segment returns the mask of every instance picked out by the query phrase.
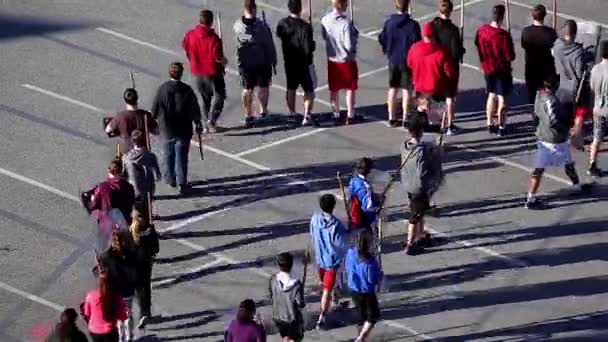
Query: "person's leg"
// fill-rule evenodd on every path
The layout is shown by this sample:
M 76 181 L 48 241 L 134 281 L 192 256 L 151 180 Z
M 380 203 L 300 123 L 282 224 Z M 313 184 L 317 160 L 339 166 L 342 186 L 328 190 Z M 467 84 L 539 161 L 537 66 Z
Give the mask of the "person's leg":
M 162 141 L 162 161 L 163 170 L 162 174 L 167 184 L 172 187 L 177 187 L 175 169 L 175 139 Z
M 257 91 L 257 97 L 259 102 L 260 108 L 260 115 L 263 116 L 268 113 L 269 92 L 269 87 L 259 87 Z
M 366 342 L 373 329 L 375 325 L 376 324 L 366 321 L 363 325 L 358 336 L 357 341 L 364 342 Z
M 197 76 L 196 79 L 196 85 L 201 96 L 202 100 L 202 118 L 205 123 L 208 123 L 210 119 L 211 104 L 213 96 L 213 82 L 211 78 L 206 76 Z
M 272 69 L 269 65 L 269 67 L 262 70 L 258 71 L 257 80 L 257 88 L 258 86 L 257 96 L 260 107 L 260 116 L 263 117 L 268 113 L 269 93 L 269 88 L 271 83 L 272 77 Z
M 395 88 L 389 88 L 387 92 L 387 103 L 388 119 L 389 123 L 396 120 L 395 116 L 396 112 L 396 99 L 397 89 Z
M 590 147 L 590 153 L 588 174 L 594 177 L 598 177 L 601 176 L 601 171 L 597 165 L 597 157 L 608 126 L 608 121 L 605 117 L 596 115 L 593 119 L 594 123 L 593 135 L 594 137 Z
M 296 90 L 287 90 L 286 93 L 286 101 L 289 113 L 296 113 Z
M 336 279 L 336 271 L 327 269 L 321 269 L 319 274 L 322 278 L 323 288 L 321 299 L 321 304 L 320 313 L 318 321 L 319 323 L 323 323 L 326 315 L 330 308 L 331 304 L 332 291 L 334 287 Z
M 364 322 L 358 337 L 356 341 L 364 342 L 367 341 L 374 327 L 380 316 L 379 306 L 377 298 L 375 294 L 364 294 L 365 310 Z
M 254 112 L 253 109 L 254 95 L 253 91 L 255 87 L 256 79 L 255 73 L 249 70 L 245 69 L 240 69 L 241 85 L 243 89 L 241 94 L 243 107 L 245 114 L 246 123 L 252 121 Z
M 531 207 L 538 203 L 537 202 L 536 194 L 540 186 L 544 169 L 542 168 L 535 168 L 532 173 L 529 183 L 527 198 L 526 203 L 526 207 Z
M 402 118 L 402 123 L 405 124 L 407 119 L 407 116 L 409 112 L 411 98 L 410 96 L 411 92 L 410 92 L 409 88 L 405 89 L 402 89 L 402 109 L 403 113 Z
M 334 113 L 334 119 L 339 119 L 340 117 L 340 92 L 338 91 L 331 91 L 330 94 L 330 99 L 332 112 Z
M 455 96 L 453 97 L 447 97 L 446 99 L 447 113 L 447 126 L 450 131 L 454 130 L 454 125 L 453 123 L 455 114 L 456 106 L 456 100 Z
M 346 92 L 347 112 L 347 116 L 350 120 L 355 118 L 355 111 L 356 95 L 356 91 L 354 90 L 347 90 Z
M 507 123 L 508 100 L 509 99 L 505 96 L 499 95 L 497 96 L 498 100 L 498 107 L 497 112 L 499 128 L 505 128 Z
M 345 76 L 348 81 L 346 94 L 347 110 L 347 122 L 355 120 L 356 92 L 358 88 L 358 76 L 359 78 L 358 66 L 356 62 L 350 62 L 345 65 L 347 69 L 343 71 L 347 73 Z
M 246 118 L 252 118 L 253 116 L 253 89 L 243 89 L 242 94 L 243 110 L 244 108 Z
M 564 169 L 566 174 L 569 178 L 571 181 L 573 186 L 577 187 L 580 183 L 580 179 L 578 175 L 576 169 L 575 164 L 576 163 L 572 162 L 565 165 Z
M 314 106 L 315 94 L 314 92 L 306 92 L 304 95 L 304 117 L 307 118 L 311 116 L 313 111 Z
M 574 123 L 572 130 L 571 141 L 574 148 L 581 151 L 584 151 L 583 127 L 584 125 L 584 117 L 579 116 L 575 116 Z
M 211 116 L 210 120 L 215 127 L 217 121 L 221 115 L 224 107 L 226 96 L 226 87 L 224 75 L 220 73 L 213 77 L 213 91 L 214 95 L 213 104 L 211 108 Z
M 180 188 L 187 187 L 188 183 L 187 177 L 188 175 L 188 164 L 190 141 L 188 140 L 181 140 L 181 139 L 176 142 L 175 146 L 176 164 L 176 176 L 177 182 Z

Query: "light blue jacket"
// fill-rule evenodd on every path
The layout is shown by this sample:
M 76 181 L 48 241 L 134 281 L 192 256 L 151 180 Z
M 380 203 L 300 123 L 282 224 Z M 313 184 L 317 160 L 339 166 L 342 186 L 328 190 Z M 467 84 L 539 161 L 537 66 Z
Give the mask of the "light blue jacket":
M 375 257 L 373 257 L 368 260 L 364 260 L 360 259 L 357 249 L 354 247 L 348 250 L 346 258 L 346 269 L 348 277 L 348 285 L 351 290 L 358 293 L 365 293 L 372 294 L 376 292 L 376 288 L 380 280 L 381 274 L 379 265 Z
M 376 220 L 377 212 L 378 212 L 380 203 L 375 200 L 372 186 L 367 179 L 363 176 L 357 173 L 355 173 L 351 179 L 349 186 L 349 192 L 351 197 L 356 196 L 361 204 L 361 209 L 366 221 L 366 225 L 370 225 Z
M 322 268 L 327 269 L 337 269 L 343 260 L 346 252 L 350 245 L 350 232 L 342 222 L 332 215 L 319 211 L 313 214 L 310 224 L 310 229 L 317 265 Z

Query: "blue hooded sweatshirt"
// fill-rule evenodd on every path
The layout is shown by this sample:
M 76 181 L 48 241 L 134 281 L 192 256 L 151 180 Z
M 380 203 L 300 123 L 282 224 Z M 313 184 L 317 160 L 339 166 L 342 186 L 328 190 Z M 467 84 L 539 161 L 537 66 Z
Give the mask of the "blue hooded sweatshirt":
M 341 221 L 332 215 L 319 211 L 313 214 L 310 224 L 310 228 L 317 265 L 324 269 L 338 269 L 350 244 L 350 232 Z
M 375 257 L 373 257 L 368 260 L 361 260 L 355 247 L 349 249 L 346 256 L 346 269 L 348 277 L 348 286 L 353 292 L 362 293 L 373 294 L 376 292 L 376 288 L 379 282 L 381 273 L 379 265 Z
M 383 52 L 387 57 L 391 64 L 399 64 L 404 65 L 410 48 L 413 44 L 421 40 L 421 31 L 419 23 L 411 18 L 409 14 L 406 13 L 402 14 L 393 14 L 385 21 L 384 26 L 378 38 L 380 44 Z
M 350 196 L 356 196 L 361 204 L 361 210 L 365 219 L 365 222 L 367 226 L 371 225 L 375 220 L 377 215 L 379 204 L 374 198 L 373 188 L 367 179 L 362 175 L 355 173 L 351 179 L 349 186 L 349 190 Z

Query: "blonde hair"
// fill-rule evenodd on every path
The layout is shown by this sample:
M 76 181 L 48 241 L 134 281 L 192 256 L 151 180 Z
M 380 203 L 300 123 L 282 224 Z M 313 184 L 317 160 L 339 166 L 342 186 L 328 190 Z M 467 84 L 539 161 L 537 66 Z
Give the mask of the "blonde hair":
M 146 222 L 142 212 L 137 209 L 133 209 L 131 213 L 132 222 L 129 228 L 132 235 L 133 241 L 137 244 L 140 240 L 140 236 L 146 229 Z

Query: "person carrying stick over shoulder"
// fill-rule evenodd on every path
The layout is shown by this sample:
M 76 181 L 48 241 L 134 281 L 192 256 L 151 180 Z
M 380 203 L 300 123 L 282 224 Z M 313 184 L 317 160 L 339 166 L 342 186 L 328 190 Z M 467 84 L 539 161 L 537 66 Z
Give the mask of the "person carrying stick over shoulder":
M 304 92 L 304 117 L 302 123 L 303 127 L 311 124 L 318 125 L 318 119 L 312 116 L 317 78 L 313 60 L 313 54 L 316 47 L 313 35 L 312 25 L 303 20 L 300 16 L 302 11 L 302 0 L 288 0 L 288 7 L 291 14 L 279 22 L 276 29 L 276 33 L 282 42 L 287 89 L 286 94 L 286 100 L 288 109 L 292 115 L 296 112 L 295 106 L 296 102 L 296 89 L 301 86 Z
M 190 63 L 191 72 L 195 78 L 197 87 L 202 99 L 203 110 L 202 114 L 203 118 L 206 122 L 208 132 L 214 133 L 218 130 L 217 123 L 223 109 L 226 96 L 226 86 L 224 78 L 224 67 L 227 61 L 224 55 L 222 39 L 215 31 L 213 27 L 214 19 L 213 13 L 206 9 L 201 11 L 200 16 L 200 23 L 185 34 L 182 42 L 182 46 Z
M 369 158 L 362 158 L 357 162 L 354 173 L 349 183 L 350 205 L 350 209 L 353 227 L 351 229 L 365 228 L 372 230 L 377 220 L 378 213 L 380 208 L 379 207 L 383 200 L 374 194 L 374 190 L 368 178 L 373 166 L 373 161 Z
M 486 115 L 488 132 L 491 134 L 505 135 L 506 130 L 508 106 L 508 101 L 513 89 L 512 63 L 516 57 L 511 33 L 502 27 L 505 19 L 505 6 L 501 4 L 493 7 L 492 12 L 492 22 L 489 24 L 485 24 L 479 28 L 476 34 L 475 43 L 486 82 L 486 91 L 488 95 L 486 106 Z M 495 113 L 497 116 L 497 121 L 493 121 Z
M 350 232 L 346 226 L 337 218 L 333 214 L 337 200 L 333 194 L 324 194 L 319 201 L 320 211 L 315 212 L 310 221 L 310 232 L 319 274 L 319 278 L 322 283 L 323 289 L 321 299 L 321 307 L 319 317 L 317 321 L 317 329 L 325 328 L 327 314 L 330 309 L 331 303 L 331 298 L 334 293 L 334 287 L 339 276 L 339 269 L 344 259 L 345 253 L 349 246 L 350 236 Z

